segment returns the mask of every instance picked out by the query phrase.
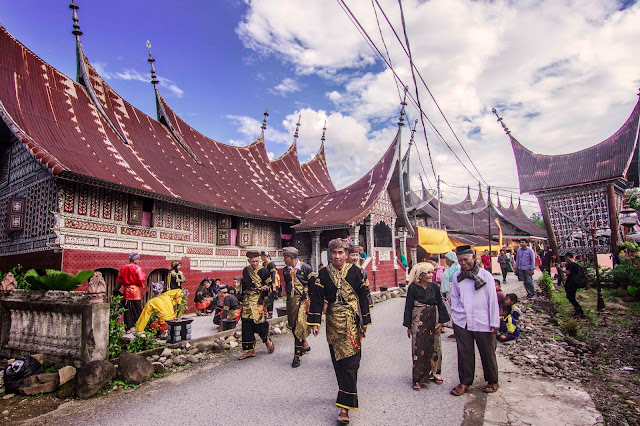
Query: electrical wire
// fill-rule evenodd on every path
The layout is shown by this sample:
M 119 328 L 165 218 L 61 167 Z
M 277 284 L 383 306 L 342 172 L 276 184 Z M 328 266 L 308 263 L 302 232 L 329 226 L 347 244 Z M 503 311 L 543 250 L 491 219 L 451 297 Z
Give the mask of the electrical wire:
M 421 74 L 411 59 L 411 53 L 408 44 L 408 38 L 407 41 L 407 47 L 405 47 L 391 22 L 381 6 L 378 0 L 372 0 L 376 3 L 382 14 L 395 35 L 398 41 L 409 58 L 412 66 L 412 74 L 414 69 L 414 68 L 437 108 L 460 146 L 480 178 L 487 186 L 488 184 L 481 174 L 452 127 L 429 88 Z M 403 13 L 402 12 L 402 7 L 401 0 L 399 0 L 402 19 L 402 23 L 406 39 L 406 32 Z
M 367 43 L 389 68 L 395 77 L 404 87 L 405 85 L 391 64 L 387 60 L 377 47 L 373 41 L 359 21 L 343 0 L 337 0 L 338 3 L 364 38 Z M 475 181 L 479 180 L 477 179 L 443 137 L 430 119 L 422 109 L 417 109 L 420 113 L 427 121 L 432 129 L 439 139 L 448 149 L 459 163 Z M 410 93 L 408 96 L 413 105 L 418 106 L 417 102 Z
M 374 12 L 376 20 L 376 22 L 380 35 L 383 45 L 390 65 L 391 63 L 392 65 L 391 59 L 381 28 L 378 16 L 377 10 L 374 3 L 374 0 L 372 0 L 372 5 Z M 397 80 L 394 77 L 394 83 L 395 83 L 399 99 L 402 101 L 402 97 L 399 85 Z

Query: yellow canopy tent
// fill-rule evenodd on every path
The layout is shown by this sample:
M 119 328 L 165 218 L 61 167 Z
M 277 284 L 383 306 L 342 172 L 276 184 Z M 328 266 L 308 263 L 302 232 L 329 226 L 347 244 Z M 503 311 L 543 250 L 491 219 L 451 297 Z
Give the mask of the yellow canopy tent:
M 441 254 L 446 253 L 454 249 L 455 245 L 451 241 L 448 236 L 446 231 L 429 228 L 418 227 L 418 243 L 427 253 L 434 254 Z

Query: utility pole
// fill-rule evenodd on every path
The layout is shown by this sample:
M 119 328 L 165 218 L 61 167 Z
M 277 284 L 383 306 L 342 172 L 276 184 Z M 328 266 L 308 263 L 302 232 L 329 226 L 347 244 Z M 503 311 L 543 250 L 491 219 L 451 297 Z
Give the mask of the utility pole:
M 491 188 L 492 187 L 488 186 L 488 199 L 487 197 L 488 220 L 489 250 L 489 255 L 491 258 L 492 246 L 491 223 Z
M 441 199 L 440 180 L 440 175 L 438 175 L 437 178 L 437 186 L 438 206 L 438 229 L 442 229 L 441 222 Z

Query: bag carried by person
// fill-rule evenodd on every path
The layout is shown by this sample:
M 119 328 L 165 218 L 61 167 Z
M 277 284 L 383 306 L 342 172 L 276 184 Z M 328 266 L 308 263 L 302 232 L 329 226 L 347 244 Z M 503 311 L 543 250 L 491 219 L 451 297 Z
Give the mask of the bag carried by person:
M 577 288 L 585 288 L 587 287 L 588 279 L 586 271 L 583 265 L 576 263 L 578 267 L 578 273 L 576 277 L 575 278 L 575 283 Z

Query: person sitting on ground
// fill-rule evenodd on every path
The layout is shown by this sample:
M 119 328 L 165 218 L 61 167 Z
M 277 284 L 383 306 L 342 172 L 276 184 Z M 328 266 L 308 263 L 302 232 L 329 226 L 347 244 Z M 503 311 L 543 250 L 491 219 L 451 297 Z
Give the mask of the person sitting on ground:
M 514 340 L 518 338 L 520 333 L 520 327 L 516 320 L 513 318 L 512 313 L 511 307 L 503 303 L 500 307 L 500 329 L 498 332 L 498 339 L 501 341 L 505 341 Z
M 158 332 L 161 339 L 166 338 L 168 325 L 165 321 L 176 318 L 175 306 L 180 305 L 182 298 L 187 296 L 186 290 L 178 289 L 170 290 L 166 292 L 162 293 L 164 288 L 164 282 L 152 283 L 152 291 L 155 296 L 147 302 L 140 315 L 135 327 L 137 332 L 143 332 L 145 329 L 153 312 L 157 311 L 157 320 L 152 323 L 150 327 Z
M 440 264 L 440 259 L 438 255 L 431 255 L 429 258 L 429 263 L 431 263 L 434 267 L 434 274 L 433 281 L 440 285 L 442 281 L 443 274 L 445 269 L 445 267 Z
M 196 311 L 197 316 L 206 315 L 210 315 L 213 311 L 215 307 L 214 301 L 216 296 L 212 288 L 212 282 L 211 278 L 204 278 L 200 284 L 200 285 L 196 291 L 194 299 Z
M 234 287 L 229 288 L 225 285 L 221 285 L 218 296 L 218 307 L 213 320 L 214 324 L 220 325 L 223 319 L 233 319 L 237 322 L 240 318 L 241 308 L 238 300 L 236 296 L 236 291 Z
M 499 279 L 494 279 L 499 305 L 502 305 L 504 302 L 506 297 L 504 292 L 503 292 L 501 288 L 501 284 Z
M 518 299 L 517 295 L 513 293 L 508 293 L 505 297 L 504 303 L 511 308 L 511 314 L 516 321 L 519 321 L 521 317 L 522 313 L 520 308 L 516 305 L 518 303 Z

